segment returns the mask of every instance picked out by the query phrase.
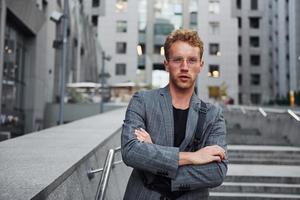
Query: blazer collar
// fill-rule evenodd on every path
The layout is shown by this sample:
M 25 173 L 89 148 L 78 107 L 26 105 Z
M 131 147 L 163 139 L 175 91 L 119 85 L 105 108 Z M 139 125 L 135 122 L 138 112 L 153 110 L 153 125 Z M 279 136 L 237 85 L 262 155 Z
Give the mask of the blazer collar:
M 174 142 L 174 124 L 173 113 L 172 98 L 169 89 L 169 84 L 165 87 L 160 89 L 160 95 L 162 96 L 161 107 L 165 125 L 167 137 L 166 145 L 171 146 L 173 146 Z M 189 110 L 186 127 L 186 131 L 185 138 L 181 144 L 179 148 L 180 148 L 180 151 L 184 151 L 193 138 L 193 137 L 196 127 L 198 119 L 198 112 L 200 108 L 201 102 L 201 101 L 198 96 L 194 93 L 193 94 L 190 101 L 190 103 Z

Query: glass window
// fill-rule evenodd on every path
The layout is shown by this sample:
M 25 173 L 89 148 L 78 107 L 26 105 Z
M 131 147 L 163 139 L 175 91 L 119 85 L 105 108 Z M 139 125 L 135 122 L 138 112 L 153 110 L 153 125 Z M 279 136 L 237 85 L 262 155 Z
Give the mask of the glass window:
M 240 17 L 236 18 L 238 19 L 238 28 L 242 28 L 242 18 Z
M 99 7 L 100 5 L 100 0 L 92 0 L 92 7 Z
M 242 7 L 242 1 L 240 0 L 236 0 L 236 7 L 237 9 L 241 9 Z
M 209 98 L 213 98 L 216 99 L 220 98 L 221 94 L 220 87 L 216 86 L 209 86 L 208 88 Z
M 260 85 L 260 74 L 251 74 L 251 79 L 250 77 L 251 85 L 256 86 Z
M 98 24 L 98 15 L 92 15 L 92 19 L 90 20 L 92 20 L 92 24 L 93 26 L 97 26 Z
M 6 131 L 11 132 L 12 136 L 15 136 L 24 134 L 24 119 L 25 115 L 24 111 L 25 83 L 25 78 L 24 76 L 26 68 L 26 46 L 25 46 L 27 38 L 20 32 L 12 27 L 8 25 L 5 28 L 4 43 L 4 47 L 3 56 L 3 62 L 2 81 L 0 87 L 2 87 L 1 104 L 1 115 L 2 119 L 0 122 L 0 131 Z
M 220 4 L 219 0 L 210 0 L 209 3 L 209 13 L 214 14 L 219 14 L 220 10 Z
M 259 24 L 259 18 L 257 17 L 250 17 L 249 20 L 249 24 L 250 28 L 258 29 L 260 25 Z
M 154 49 L 153 50 L 154 54 L 161 54 L 162 52 L 161 53 L 163 46 L 161 45 L 154 45 Z
M 250 96 L 251 102 L 253 104 L 261 104 L 261 94 L 256 93 L 252 93 Z
M 218 22 L 209 22 L 209 24 L 210 34 L 215 35 L 219 35 L 220 33 L 220 23 Z
M 127 11 L 127 0 L 116 0 L 116 12 L 118 13 Z
M 251 10 L 257 10 L 258 8 L 258 0 L 251 0 Z
M 197 12 L 191 12 L 190 15 L 190 25 L 193 26 L 197 26 L 197 20 L 198 22 L 197 17 Z
M 242 74 L 239 74 L 238 77 L 238 83 L 240 87 L 242 84 L 242 80 L 243 82 L 242 78 Z
M 123 20 L 118 20 L 116 23 L 116 27 L 117 25 L 116 30 L 117 32 L 121 32 L 122 33 L 127 32 L 127 21 Z
M 241 66 L 242 66 L 242 55 L 240 53 L 238 56 L 238 65 Z
M 162 19 L 159 19 L 154 25 L 154 31 L 155 35 L 167 35 L 171 33 L 174 29 L 174 25 L 170 23 L 169 22 Z
M 238 46 L 241 47 L 242 45 L 242 36 L 238 36 Z
M 259 66 L 260 64 L 260 55 L 250 55 L 250 64 L 253 66 Z
M 126 52 L 127 47 L 127 43 L 125 42 L 117 42 L 116 45 L 116 53 L 123 54 L 127 53 Z
M 220 51 L 220 45 L 217 43 L 210 43 L 209 46 L 209 51 L 210 55 L 215 55 L 219 56 L 221 54 Z
M 259 47 L 260 45 L 260 41 L 258 36 L 250 36 L 250 37 L 249 41 L 250 39 L 249 43 L 250 41 L 250 46 L 253 47 Z
M 243 96 L 242 93 L 238 93 L 238 100 L 239 104 L 243 104 L 242 97 Z
M 220 74 L 219 65 L 209 65 L 209 69 L 208 76 L 211 77 L 216 78 L 220 77 Z
M 116 64 L 115 73 L 117 75 L 126 75 L 126 64 L 124 63 L 118 63 Z

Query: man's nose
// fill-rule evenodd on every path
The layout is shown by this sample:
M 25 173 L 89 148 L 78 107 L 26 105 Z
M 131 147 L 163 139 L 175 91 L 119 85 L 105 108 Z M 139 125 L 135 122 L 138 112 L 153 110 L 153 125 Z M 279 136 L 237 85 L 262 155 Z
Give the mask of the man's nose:
M 183 59 L 181 67 L 181 70 L 188 70 L 189 68 L 188 60 L 187 59 Z

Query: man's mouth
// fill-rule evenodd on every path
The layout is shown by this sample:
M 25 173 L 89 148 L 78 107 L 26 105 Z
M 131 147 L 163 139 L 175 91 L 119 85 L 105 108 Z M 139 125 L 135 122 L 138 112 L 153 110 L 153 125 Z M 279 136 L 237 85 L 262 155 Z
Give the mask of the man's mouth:
M 184 81 L 184 82 L 189 80 L 190 78 L 190 76 L 186 75 L 179 75 L 179 79 L 182 81 Z

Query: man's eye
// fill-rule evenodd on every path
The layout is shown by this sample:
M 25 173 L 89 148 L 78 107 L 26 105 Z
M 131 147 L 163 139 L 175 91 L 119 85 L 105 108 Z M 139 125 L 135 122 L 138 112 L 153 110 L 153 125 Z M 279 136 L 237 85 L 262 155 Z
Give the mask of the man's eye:
M 182 62 L 182 58 L 175 58 L 174 57 L 173 62 L 177 63 L 181 63 Z
M 191 63 L 196 63 L 197 61 L 197 59 L 196 58 L 195 58 L 188 59 L 188 62 Z

